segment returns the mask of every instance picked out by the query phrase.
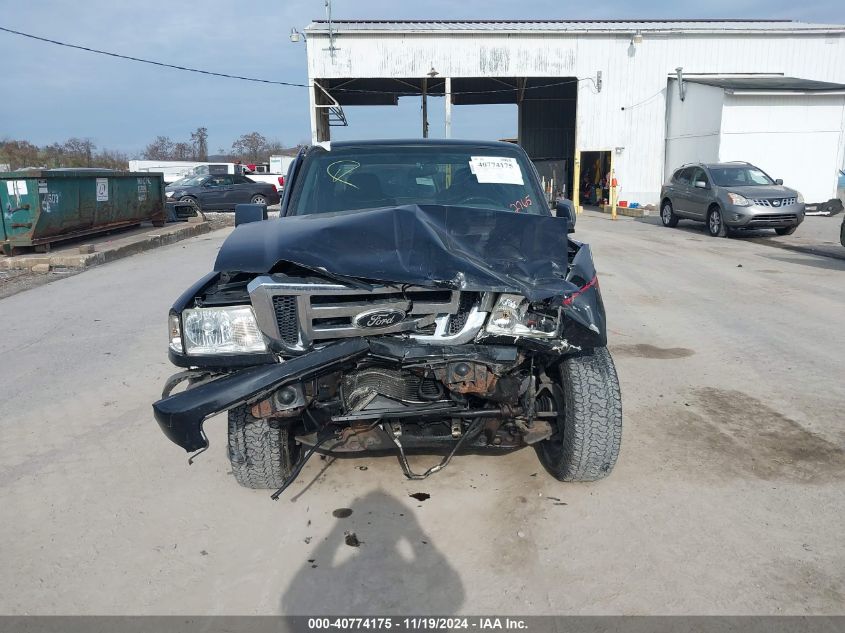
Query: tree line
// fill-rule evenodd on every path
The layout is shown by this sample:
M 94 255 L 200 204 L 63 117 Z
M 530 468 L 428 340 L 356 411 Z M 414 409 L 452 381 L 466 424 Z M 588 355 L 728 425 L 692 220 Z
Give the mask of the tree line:
M 7 165 L 10 170 L 29 167 L 50 168 L 98 167 L 119 170 L 128 170 L 128 155 L 120 151 L 101 149 L 91 140 L 73 137 L 61 143 L 38 146 L 28 141 L 11 139 L 0 140 L 0 165 Z M 208 132 L 207 127 L 199 127 L 185 140 L 174 140 L 167 136 L 157 136 L 141 153 L 141 158 L 153 160 L 209 161 Z M 239 160 L 245 163 L 268 162 L 271 155 L 289 155 L 296 152 L 300 146 L 287 147 L 278 140 L 270 140 L 258 132 L 250 132 L 237 138 L 228 149 L 221 147 L 212 159 L 224 162 Z
M 176 141 L 167 136 L 158 136 L 144 149 L 143 158 L 149 160 L 208 161 L 208 137 L 207 128 L 199 127 L 190 136 L 190 140 Z M 215 159 L 228 162 L 239 160 L 245 163 L 269 162 L 269 156 L 295 153 L 300 146 L 287 147 L 278 140 L 270 140 L 256 130 L 242 135 L 235 140 L 229 149 L 219 148 Z
M 118 151 L 104 149 L 97 151 L 97 146 L 89 139 L 82 139 L 73 137 L 62 143 L 54 143 L 42 146 L 38 146 L 25 140 L 0 140 L 0 164 L 8 165 L 9 170 L 31 167 L 44 168 L 75 167 L 97 167 L 121 170 L 128 169 L 128 160 L 126 154 Z

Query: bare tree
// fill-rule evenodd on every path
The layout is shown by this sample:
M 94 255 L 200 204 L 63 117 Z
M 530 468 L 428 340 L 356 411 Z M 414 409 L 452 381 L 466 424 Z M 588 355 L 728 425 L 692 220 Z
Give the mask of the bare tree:
M 39 162 L 39 148 L 28 141 L 7 140 L 0 143 L 0 162 L 9 164 L 10 169 L 14 170 L 23 167 L 34 166 L 38 166 Z
M 56 168 L 64 166 L 65 147 L 64 144 L 58 143 L 53 143 L 43 147 L 40 152 L 42 164 L 49 168 Z
M 208 132 L 206 127 L 199 127 L 191 135 L 191 142 L 194 152 L 194 159 L 200 161 L 208 161 Z
M 73 137 L 67 140 L 64 144 L 64 162 L 65 166 L 74 167 L 93 167 L 94 150 L 98 147 L 89 139 L 82 139 Z
M 257 132 L 251 132 L 251 133 L 243 135 L 234 141 L 232 145 L 232 153 L 236 155 L 243 160 L 259 162 L 266 153 L 267 139 L 261 134 Z
M 174 160 L 181 161 L 187 161 L 195 158 L 194 149 L 191 144 L 184 142 L 178 142 L 173 145 L 170 157 Z
M 95 166 L 118 170 L 124 170 L 128 169 L 128 160 L 126 154 L 118 151 L 110 150 L 103 150 L 95 155 L 93 161 Z
M 143 154 L 144 158 L 148 160 L 167 160 L 171 159 L 174 147 L 174 143 L 168 136 L 157 136 L 154 141 L 147 146 Z

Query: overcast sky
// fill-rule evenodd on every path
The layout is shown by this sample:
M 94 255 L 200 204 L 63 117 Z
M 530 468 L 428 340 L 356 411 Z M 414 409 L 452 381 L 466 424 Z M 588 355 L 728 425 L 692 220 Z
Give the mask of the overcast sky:
M 210 152 L 229 147 L 236 136 L 254 130 L 290 145 L 310 139 L 307 90 L 242 82 L 155 67 L 42 43 L 0 32 L 0 138 L 25 139 L 40 145 L 73 137 L 89 137 L 101 148 L 117 149 L 136 156 L 156 134 L 186 141 L 197 126 L 208 127 Z M 289 42 L 290 27 L 304 28 L 312 18 L 324 18 L 324 0 L 202 0 L 149 0 L 126 2 L 111 0 L 0 0 L 0 26 L 85 46 L 192 67 L 277 80 L 306 83 L 305 45 Z M 684 5 L 673 0 L 605 0 L 601 2 L 563 2 L 559 0 L 427 0 L 421 3 L 404 0 L 333 0 L 334 18 L 423 19 L 709 18 L 783 18 L 830 23 L 845 23 L 845 4 L 840 0 L 712 0 Z M 419 134 L 419 98 L 404 98 L 399 107 L 347 108 L 350 128 L 333 130 L 333 138 L 361 138 L 371 136 L 415 136 Z M 515 106 L 475 106 L 453 110 L 453 136 L 497 138 L 516 135 Z M 432 130 L 436 135 L 443 129 L 441 108 L 433 108 Z

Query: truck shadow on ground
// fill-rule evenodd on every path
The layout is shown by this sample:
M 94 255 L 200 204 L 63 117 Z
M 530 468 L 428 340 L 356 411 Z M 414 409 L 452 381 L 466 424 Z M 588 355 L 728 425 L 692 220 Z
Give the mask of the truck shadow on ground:
M 335 525 L 327 536 L 313 549 L 292 580 L 280 603 L 280 613 L 287 615 L 311 615 L 342 614 L 347 615 L 415 613 L 420 615 L 456 613 L 464 602 L 465 592 L 459 576 L 421 527 L 414 515 L 415 510 L 382 491 L 373 491 L 351 503 L 347 509 L 337 509 L 334 514 Z

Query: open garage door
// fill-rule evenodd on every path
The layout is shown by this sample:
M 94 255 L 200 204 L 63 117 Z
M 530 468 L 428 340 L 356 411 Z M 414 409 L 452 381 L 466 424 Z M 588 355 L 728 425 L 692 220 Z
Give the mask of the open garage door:
M 428 78 L 373 78 L 315 79 L 313 115 L 315 119 L 316 141 L 330 140 L 330 126 L 350 124 L 342 108 L 357 106 L 397 106 L 400 98 L 417 97 L 422 100 L 422 136 L 428 136 L 428 110 L 440 97 L 446 100 L 446 122 L 450 128 L 451 106 L 514 104 L 518 106 L 518 141 L 535 164 L 551 198 L 561 193 L 572 197 L 578 82 L 577 77 L 442 77 L 433 70 Z

